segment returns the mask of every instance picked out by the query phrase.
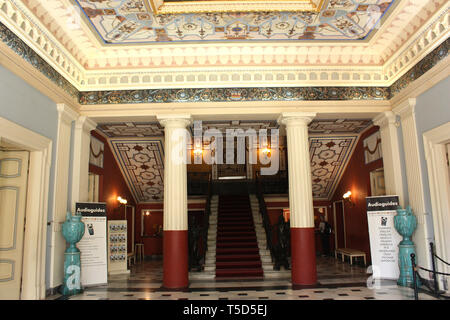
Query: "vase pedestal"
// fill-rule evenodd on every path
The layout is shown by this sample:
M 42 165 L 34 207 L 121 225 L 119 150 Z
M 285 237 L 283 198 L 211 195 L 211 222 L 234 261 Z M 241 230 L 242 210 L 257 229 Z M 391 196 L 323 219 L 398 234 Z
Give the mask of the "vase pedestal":
M 79 250 L 75 247 L 70 247 L 64 253 L 65 257 L 64 268 L 64 279 L 63 284 L 61 289 L 61 293 L 65 296 L 69 296 L 78 294 L 82 293 L 81 284 L 81 262 L 80 258 L 81 254 Z
M 399 264 L 400 274 L 397 283 L 400 286 L 409 287 L 413 287 L 414 280 L 413 279 L 413 272 L 412 267 L 411 254 L 415 253 L 415 247 L 412 243 L 410 244 L 403 244 L 401 243 L 398 245 L 399 249 Z M 417 278 L 417 286 L 420 286 L 420 282 Z
M 65 257 L 64 266 L 64 281 L 61 287 L 61 293 L 65 296 L 69 296 L 78 294 L 82 292 L 81 287 L 81 255 L 80 250 L 76 247 L 76 243 L 82 239 L 85 231 L 85 225 L 81 220 L 83 216 L 79 215 L 72 216 L 70 212 L 67 212 L 66 216 L 66 220 L 62 227 L 62 233 L 69 246 L 64 253 Z
M 399 286 L 412 287 L 414 286 L 412 263 L 411 258 L 411 254 L 415 254 L 415 247 L 412 240 L 412 236 L 417 226 L 417 221 L 410 206 L 405 209 L 397 208 L 397 214 L 394 218 L 394 225 L 396 230 L 404 239 L 398 244 L 399 250 L 399 268 L 400 274 L 397 283 Z M 417 278 L 417 286 L 420 286 L 420 282 Z

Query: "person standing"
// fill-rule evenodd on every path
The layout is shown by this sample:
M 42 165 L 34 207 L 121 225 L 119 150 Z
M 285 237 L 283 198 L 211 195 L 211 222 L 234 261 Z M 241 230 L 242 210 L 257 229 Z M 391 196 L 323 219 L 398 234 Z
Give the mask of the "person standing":
M 331 226 L 326 220 L 324 215 L 320 215 L 320 219 L 321 221 L 319 225 L 319 231 L 321 236 L 322 244 L 322 255 L 325 256 L 329 256 L 330 252 L 330 242 Z

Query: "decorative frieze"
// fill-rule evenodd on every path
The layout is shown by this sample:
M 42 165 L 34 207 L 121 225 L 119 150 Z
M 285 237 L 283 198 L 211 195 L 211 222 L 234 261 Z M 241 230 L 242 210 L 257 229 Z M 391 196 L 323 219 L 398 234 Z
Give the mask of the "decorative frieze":
M 177 89 L 143 90 L 129 91 L 125 90 L 113 91 L 80 92 L 80 97 L 79 102 L 83 105 L 129 103 L 127 104 L 142 103 L 201 102 L 225 102 L 248 101 L 288 101 L 321 100 L 388 100 L 390 96 L 389 88 L 382 88 L 364 87 L 360 88 L 340 87 L 298 87 L 296 88 L 231 88 L 225 89 L 221 88 L 191 89 Z

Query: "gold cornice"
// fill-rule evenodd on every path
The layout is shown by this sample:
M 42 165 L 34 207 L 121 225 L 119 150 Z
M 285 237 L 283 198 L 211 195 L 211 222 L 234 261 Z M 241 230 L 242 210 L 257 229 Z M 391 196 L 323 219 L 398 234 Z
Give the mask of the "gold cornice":
M 317 13 L 321 11 L 325 0 L 273 0 L 269 1 L 253 0 L 249 0 L 241 1 L 237 0 L 219 1 L 184 1 L 168 2 L 161 0 L 145 0 L 144 2 L 150 7 L 155 14 L 178 14 L 201 13 L 214 13 L 237 12 L 282 12 L 286 11 L 295 12 L 313 12 Z M 287 10 L 285 5 L 289 5 Z

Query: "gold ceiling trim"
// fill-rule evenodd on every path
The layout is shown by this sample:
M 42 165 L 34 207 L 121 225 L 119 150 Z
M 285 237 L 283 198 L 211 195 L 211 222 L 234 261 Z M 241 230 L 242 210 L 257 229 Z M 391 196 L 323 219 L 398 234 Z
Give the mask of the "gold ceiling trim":
M 217 13 L 232 12 L 316 12 L 316 13 L 320 12 L 324 4 L 325 0 L 273 0 L 269 1 L 259 0 L 249 0 L 241 1 L 237 0 L 217 1 L 212 0 L 188 1 L 181 1 L 169 2 L 162 0 L 145 0 L 155 14 L 176 14 L 199 13 L 204 13 L 213 12 Z

